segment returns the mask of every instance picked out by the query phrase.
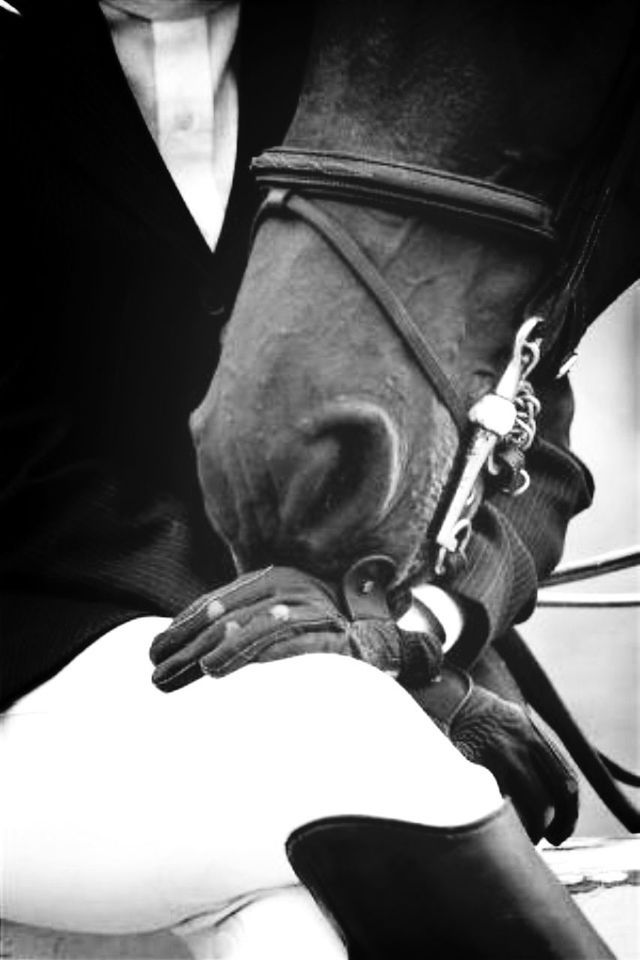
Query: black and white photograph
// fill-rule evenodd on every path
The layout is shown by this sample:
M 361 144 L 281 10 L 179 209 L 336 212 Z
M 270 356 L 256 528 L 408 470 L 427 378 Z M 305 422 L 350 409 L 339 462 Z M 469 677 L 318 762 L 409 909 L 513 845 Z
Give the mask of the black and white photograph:
M 636 0 L 0 0 L 0 545 L 0 958 L 10 960 L 640 960 L 640 3 Z

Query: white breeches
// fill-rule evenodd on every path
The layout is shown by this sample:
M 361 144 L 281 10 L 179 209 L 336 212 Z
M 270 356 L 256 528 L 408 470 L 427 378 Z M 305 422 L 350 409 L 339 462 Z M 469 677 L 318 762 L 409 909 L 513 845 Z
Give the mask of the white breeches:
M 327 815 L 357 813 L 441 825 L 470 822 L 497 808 L 502 798 L 490 773 L 464 759 L 398 684 L 370 666 L 338 655 L 317 654 L 246 667 L 223 679 L 204 678 L 173 694 L 161 694 L 151 684 L 148 651 L 152 638 L 167 622 L 160 618 L 142 618 L 119 627 L 86 650 L 58 675 L 19 701 L 5 715 L 0 726 L 3 772 L 4 917 L 30 924 L 105 933 L 138 932 L 171 926 L 198 916 L 227 910 L 242 897 L 297 884 L 284 852 L 285 838 L 299 824 Z

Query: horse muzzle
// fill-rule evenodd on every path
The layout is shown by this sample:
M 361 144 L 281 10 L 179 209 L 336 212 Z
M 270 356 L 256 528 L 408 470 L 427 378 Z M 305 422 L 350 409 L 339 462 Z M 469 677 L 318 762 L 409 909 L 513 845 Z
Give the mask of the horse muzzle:
M 202 406 L 192 417 L 191 425 L 198 454 L 200 478 L 210 519 L 228 543 L 243 571 L 268 563 L 295 564 L 317 573 L 339 572 L 363 550 L 377 549 L 376 534 L 393 508 L 401 486 L 405 454 L 401 433 L 390 414 L 374 401 L 350 397 L 322 403 L 297 419 L 284 419 L 263 408 L 255 421 L 248 406 L 237 410 L 235 417 L 225 417 L 219 409 Z

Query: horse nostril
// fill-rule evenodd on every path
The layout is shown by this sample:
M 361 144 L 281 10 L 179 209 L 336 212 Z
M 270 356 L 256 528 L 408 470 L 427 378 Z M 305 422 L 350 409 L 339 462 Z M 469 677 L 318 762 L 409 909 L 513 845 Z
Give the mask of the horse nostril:
M 290 522 L 297 516 L 299 520 L 304 519 L 306 526 L 321 523 L 326 517 L 340 509 L 367 481 L 367 462 L 373 459 L 369 450 L 367 431 L 357 426 L 338 425 L 323 428 L 323 432 L 305 444 L 305 454 L 291 482 L 281 515 L 285 523 Z
M 293 544 L 319 551 L 325 551 L 352 534 L 366 532 L 385 515 L 396 493 L 400 477 L 400 445 L 398 432 L 387 413 L 373 404 L 362 402 L 350 402 L 326 407 L 302 428 L 302 439 L 295 451 L 290 451 L 286 461 L 280 508 L 280 532 L 283 545 L 289 549 Z

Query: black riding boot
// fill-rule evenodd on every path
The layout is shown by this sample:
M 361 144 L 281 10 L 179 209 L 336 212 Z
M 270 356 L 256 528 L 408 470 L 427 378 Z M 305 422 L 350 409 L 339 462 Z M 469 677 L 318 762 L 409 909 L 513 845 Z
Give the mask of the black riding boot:
M 355 816 L 333 817 L 306 824 L 290 835 L 286 852 L 297 875 L 340 928 L 351 960 L 550 960 L 603 960 L 614 957 L 533 847 L 509 802 L 496 813 L 467 827 L 437 828 L 399 821 Z

